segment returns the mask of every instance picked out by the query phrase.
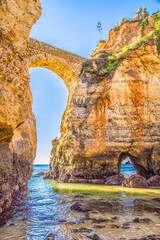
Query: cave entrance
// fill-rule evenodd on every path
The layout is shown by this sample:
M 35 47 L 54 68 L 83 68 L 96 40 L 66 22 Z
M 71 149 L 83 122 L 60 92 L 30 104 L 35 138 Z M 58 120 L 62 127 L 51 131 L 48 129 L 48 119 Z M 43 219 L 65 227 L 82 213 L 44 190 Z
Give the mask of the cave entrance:
M 36 67 L 30 69 L 30 75 L 31 79 L 30 84 L 33 97 L 33 112 L 35 116 L 36 120 L 37 136 L 37 152 L 34 164 L 38 165 L 43 164 L 49 164 L 50 160 L 50 154 L 52 147 L 51 143 L 53 139 L 60 136 L 60 130 L 61 120 L 67 104 L 68 95 L 68 91 L 64 81 L 53 72 L 45 68 Z
M 120 173 L 124 175 L 126 177 L 130 176 L 134 174 L 136 174 L 137 170 L 134 168 L 133 164 L 130 159 L 129 157 L 128 157 L 124 159 L 121 163 Z
M 124 175 L 126 177 L 130 176 L 134 174 L 136 174 L 137 170 L 134 166 L 132 158 L 130 154 L 126 153 L 122 153 L 119 158 L 118 165 L 118 171 L 119 175 L 120 173 Z

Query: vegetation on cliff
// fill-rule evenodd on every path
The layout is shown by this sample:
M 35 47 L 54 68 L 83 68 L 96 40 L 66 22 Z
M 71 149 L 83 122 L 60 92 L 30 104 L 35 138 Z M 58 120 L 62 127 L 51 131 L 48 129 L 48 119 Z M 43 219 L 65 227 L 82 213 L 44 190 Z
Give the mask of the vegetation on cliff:
M 129 52 L 130 51 L 140 48 L 145 48 L 145 45 L 152 41 L 156 41 L 156 42 L 158 53 L 160 53 L 160 12 L 155 13 L 150 17 L 153 18 L 154 18 L 154 29 L 153 29 L 146 35 L 144 35 L 144 31 L 149 24 L 149 15 L 150 14 L 146 13 L 146 9 L 144 7 L 143 11 L 143 15 L 140 16 L 142 17 L 138 17 L 139 25 L 139 33 L 135 40 L 131 43 L 129 45 L 125 45 L 120 51 L 108 55 L 108 62 L 106 66 L 102 69 L 101 70 L 100 74 L 107 74 L 116 69 L 117 66 L 121 59 L 125 58 L 125 57 Z M 101 59 L 101 53 L 102 51 L 98 49 L 96 49 L 91 55 L 91 59 L 95 59 L 94 58 L 98 59 L 100 57 Z M 114 30 L 116 31 L 118 27 L 119 28 L 120 28 L 122 24 L 129 20 L 123 20 L 120 25 L 117 25 Z M 132 21 L 131 19 L 130 22 L 131 22 L 135 21 L 134 17 Z M 102 41 L 107 43 L 107 40 L 104 41 Z M 138 11 L 137 12 L 137 14 L 140 14 Z M 98 45 L 97 45 L 98 47 L 100 46 Z

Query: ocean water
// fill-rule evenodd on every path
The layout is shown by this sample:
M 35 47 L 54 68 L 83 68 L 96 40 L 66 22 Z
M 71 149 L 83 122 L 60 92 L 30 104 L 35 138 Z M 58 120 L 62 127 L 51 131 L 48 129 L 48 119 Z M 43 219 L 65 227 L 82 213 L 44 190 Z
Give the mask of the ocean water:
M 44 240 L 50 232 L 51 233 L 55 234 L 55 240 L 82 240 L 93 239 L 112 240 L 139 239 L 151 235 L 157 235 L 155 239 L 160 239 L 160 189 L 136 189 L 124 188 L 116 186 L 110 186 L 83 184 L 59 184 L 50 180 L 43 180 L 43 177 L 36 174 L 42 171 L 48 171 L 49 167 L 48 165 L 35 165 L 33 175 L 29 183 L 29 190 L 24 193 L 25 198 L 17 206 L 16 212 L 12 218 L 8 220 L 4 227 L 0 227 L 0 240 Z M 78 201 L 88 204 L 92 210 L 88 213 L 82 213 L 70 210 L 70 206 L 77 201 Z M 121 173 L 128 175 L 135 173 L 135 170 L 131 164 L 122 165 Z M 135 221 L 139 218 L 139 222 Z
M 133 174 L 136 174 L 136 170 L 137 171 L 133 166 L 133 164 L 122 164 L 121 167 L 121 172 L 125 177 L 129 176 Z

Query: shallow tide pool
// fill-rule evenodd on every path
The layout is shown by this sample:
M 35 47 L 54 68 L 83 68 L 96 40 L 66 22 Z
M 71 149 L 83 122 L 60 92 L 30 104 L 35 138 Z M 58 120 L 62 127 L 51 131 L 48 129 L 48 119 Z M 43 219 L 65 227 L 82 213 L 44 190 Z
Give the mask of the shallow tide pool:
M 6 223 L 6 225 L 0 228 L 0 240 L 17 240 L 22 239 L 31 240 L 29 239 L 38 240 L 45 239 L 48 234 L 51 233 L 55 234 L 57 240 L 76 240 L 99 239 L 106 240 L 139 239 L 151 235 L 157 235 L 155 239 L 160 239 L 160 189 L 134 189 L 99 185 L 81 184 L 67 184 L 59 183 L 49 180 L 43 180 L 43 176 L 35 175 L 39 172 L 44 171 L 48 171 L 48 165 L 35 165 L 35 169 L 32 177 L 29 183 L 29 191 L 25 193 L 25 197 L 23 201 L 18 204 L 16 212 L 12 218 Z M 88 213 L 81 213 L 70 210 L 70 207 L 76 200 L 88 204 L 92 210 Z M 134 173 L 133 166 L 124 166 L 126 174 Z

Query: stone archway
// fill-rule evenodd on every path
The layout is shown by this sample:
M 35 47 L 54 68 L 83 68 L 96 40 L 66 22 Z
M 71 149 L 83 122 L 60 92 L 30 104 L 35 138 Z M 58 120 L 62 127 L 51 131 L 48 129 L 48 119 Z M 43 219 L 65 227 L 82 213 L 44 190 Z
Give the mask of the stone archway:
M 30 38 L 27 49 L 27 56 L 29 67 L 30 68 L 36 67 L 47 68 L 47 69 L 52 71 L 56 74 L 62 79 L 66 86 L 68 90 L 69 94 L 72 94 L 75 88 L 81 68 L 81 64 L 85 61 L 85 58 L 61 49 L 50 45 L 31 38 Z
M 70 121 L 72 97 L 73 94 L 76 86 L 81 69 L 82 64 L 86 59 L 82 57 L 69 52 L 50 45 L 31 38 L 30 39 L 27 46 L 27 56 L 28 64 L 29 68 L 39 67 L 48 69 L 58 75 L 62 80 L 66 86 L 68 91 L 68 96 L 66 108 L 63 115 L 61 120 L 60 133 L 61 133 L 59 143 L 59 148 L 61 148 L 61 144 L 62 144 L 67 141 L 68 141 L 68 133 L 69 131 L 68 126 L 70 125 Z

